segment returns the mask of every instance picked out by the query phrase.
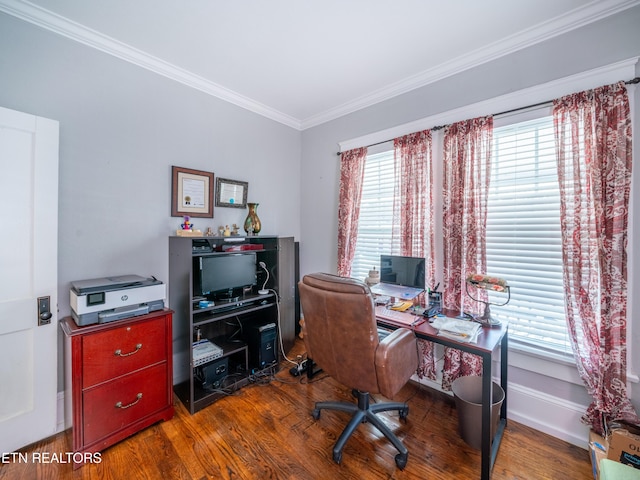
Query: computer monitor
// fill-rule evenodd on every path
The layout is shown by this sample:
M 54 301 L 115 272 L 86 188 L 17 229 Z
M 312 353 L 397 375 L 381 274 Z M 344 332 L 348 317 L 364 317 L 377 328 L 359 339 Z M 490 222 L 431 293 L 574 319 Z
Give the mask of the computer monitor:
M 371 291 L 376 294 L 385 295 L 401 298 L 407 300 L 414 298 L 425 290 L 425 259 L 418 257 L 401 256 L 391 255 L 381 255 L 380 260 L 380 283 L 371 287 Z

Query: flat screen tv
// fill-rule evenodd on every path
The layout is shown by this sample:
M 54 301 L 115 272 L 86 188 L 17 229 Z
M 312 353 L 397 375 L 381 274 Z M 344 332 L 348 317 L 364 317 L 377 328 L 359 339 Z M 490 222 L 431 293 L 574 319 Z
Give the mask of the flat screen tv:
M 253 286 L 257 284 L 256 271 L 256 253 L 243 253 L 241 254 L 229 254 L 194 257 L 194 283 L 194 296 L 213 296 L 249 286 Z

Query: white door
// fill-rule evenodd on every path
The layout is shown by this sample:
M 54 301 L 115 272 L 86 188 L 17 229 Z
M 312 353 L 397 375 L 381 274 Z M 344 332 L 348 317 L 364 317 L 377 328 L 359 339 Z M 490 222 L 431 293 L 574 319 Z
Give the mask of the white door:
M 0 452 L 10 452 L 56 433 L 57 374 L 57 261 L 58 185 L 58 122 L 10 110 L 0 107 Z M 47 296 L 50 308 L 46 307 Z

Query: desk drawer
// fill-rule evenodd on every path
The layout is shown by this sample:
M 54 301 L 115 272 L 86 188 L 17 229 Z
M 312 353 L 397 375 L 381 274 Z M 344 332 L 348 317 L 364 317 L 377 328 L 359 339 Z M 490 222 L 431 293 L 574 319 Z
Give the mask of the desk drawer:
M 124 428 L 137 421 L 167 406 L 168 402 L 167 365 L 165 361 L 164 363 L 150 367 L 83 392 L 83 407 L 84 445 L 90 444 Z
M 82 349 L 83 389 L 139 369 L 166 359 L 165 316 L 154 319 L 120 327 L 97 333 L 88 335 L 83 340 Z

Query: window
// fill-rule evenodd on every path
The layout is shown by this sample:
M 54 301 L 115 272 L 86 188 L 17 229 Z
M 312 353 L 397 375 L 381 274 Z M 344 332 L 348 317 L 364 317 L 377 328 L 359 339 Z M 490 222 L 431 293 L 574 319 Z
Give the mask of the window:
M 490 190 L 488 202 L 487 237 L 487 273 L 505 278 L 511 287 L 511 300 L 505 307 L 491 306 L 492 317 L 509 322 L 511 341 L 548 354 L 572 355 L 565 319 L 560 220 L 560 200 L 556 165 L 553 123 L 551 115 L 545 117 L 494 128 Z M 363 280 L 374 266 L 378 269 L 380 255 L 397 253 L 400 245 L 392 245 L 392 222 L 394 183 L 394 153 L 392 149 L 385 152 L 368 155 L 365 166 L 356 251 L 352 268 L 352 277 Z M 497 303 L 504 302 L 504 295 L 490 293 L 490 299 Z M 435 188 L 434 193 L 441 195 L 441 188 Z
M 560 197 L 557 176 L 553 122 L 552 117 L 545 117 L 494 129 L 494 134 L 487 225 L 487 273 L 505 278 L 511 287 L 511 301 L 504 307 L 491 306 L 492 317 L 509 321 L 510 339 L 550 352 L 564 354 L 572 354 L 565 320 L 560 219 Z M 492 299 L 497 303 L 503 300 L 496 295 Z
M 357 242 L 352 268 L 352 277 L 362 280 L 368 276 L 368 272 L 374 267 L 379 270 L 380 255 L 394 253 L 399 249 L 399 245 L 392 245 L 392 221 L 394 186 L 394 151 L 392 149 L 387 151 L 368 155 L 365 166 L 363 182 Z

